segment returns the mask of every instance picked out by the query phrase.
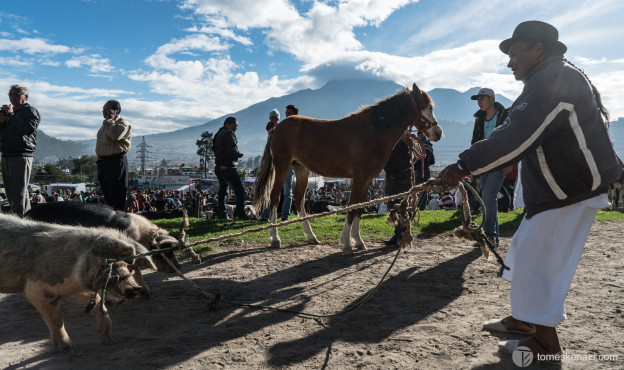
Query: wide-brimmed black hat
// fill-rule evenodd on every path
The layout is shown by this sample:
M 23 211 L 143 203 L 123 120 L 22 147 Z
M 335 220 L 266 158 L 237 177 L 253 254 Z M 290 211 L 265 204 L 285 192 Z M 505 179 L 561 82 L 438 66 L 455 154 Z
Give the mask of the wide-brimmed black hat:
M 547 45 L 553 45 L 555 51 L 563 54 L 567 51 L 567 47 L 563 43 L 558 40 L 558 32 L 555 27 L 545 22 L 532 20 L 520 23 L 515 29 L 511 38 L 504 40 L 499 44 L 499 48 L 503 53 L 508 54 L 510 45 L 516 41 L 535 42 L 541 42 Z

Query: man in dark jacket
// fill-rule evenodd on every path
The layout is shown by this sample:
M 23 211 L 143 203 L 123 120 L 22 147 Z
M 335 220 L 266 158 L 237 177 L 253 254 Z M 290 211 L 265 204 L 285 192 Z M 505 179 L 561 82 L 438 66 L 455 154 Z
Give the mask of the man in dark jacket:
M 27 103 L 29 93 L 27 88 L 19 85 L 12 85 L 9 92 L 9 99 L 11 104 L 1 106 L 0 111 L 0 135 L 2 155 L 2 174 L 5 188 L 12 212 L 21 217 L 30 209 L 30 200 L 28 190 L 33 157 L 36 147 L 37 128 L 40 121 L 39 111 Z
M 508 110 L 499 103 L 495 101 L 495 94 L 493 90 L 489 88 L 481 88 L 477 94 L 471 97 L 472 100 L 477 100 L 479 110 L 474 114 L 475 120 L 471 145 L 481 140 L 488 138 L 495 128 L 501 126 L 508 114 Z M 485 208 L 485 216 L 484 229 L 485 235 L 489 238 L 491 243 L 497 244 L 499 240 L 498 213 L 498 203 L 497 196 L 504 180 L 505 175 L 509 172 L 510 168 L 487 173 L 480 176 L 480 185 L 481 195 Z
M 238 150 L 235 132 L 238 126 L 238 123 L 235 117 L 227 117 L 224 124 L 215 135 L 213 141 L 213 149 L 215 153 L 215 173 L 219 181 L 218 200 L 217 204 L 218 212 L 218 218 L 223 219 L 227 219 L 226 199 L 228 185 L 234 191 L 236 199 L 236 208 L 234 213 L 234 217 L 240 219 L 247 219 L 244 209 L 245 195 L 245 191 L 241 180 L 237 172 L 237 167 L 238 161 L 244 154 Z
M 508 65 L 516 79 L 524 82 L 523 91 L 510 108 L 507 120 L 485 140 L 478 141 L 460 154 L 458 162 L 445 168 L 442 173 L 443 182 L 454 185 L 467 174 L 478 175 L 499 170 L 521 160 L 521 180 L 526 214 L 512 240 L 505 261 L 510 269 L 504 271 L 503 278 L 511 282 L 510 297 L 512 315 L 484 323 L 484 329 L 503 332 L 519 332 L 535 336 L 520 340 L 510 340 L 499 343 L 500 350 L 511 353 L 520 346 L 528 347 L 533 353 L 547 360 L 556 360 L 561 348 L 556 328 L 566 317 L 564 303 L 597 210 L 608 206 L 607 189 L 622 173 L 622 163 L 615 152 L 607 131 L 608 113 L 596 88 L 582 71 L 562 57 L 568 48 L 558 40 L 558 31 L 552 25 L 538 21 L 529 21 L 518 24 L 512 37 L 500 43 L 499 49 L 510 57 Z
M 392 151 L 389 159 L 384 168 L 385 174 L 385 185 L 384 192 L 385 196 L 395 195 L 409 190 L 412 186 L 411 154 L 408 145 L 401 139 L 399 139 Z M 399 224 L 395 225 L 394 235 L 385 243 L 389 245 L 399 244 L 401 234 L 405 228 Z M 388 210 L 392 210 L 394 206 L 400 202 L 400 199 L 389 201 L 387 205 Z
M 433 150 L 433 145 L 431 142 L 423 133 L 419 132 L 418 137 L 424 146 L 426 154 L 424 159 L 420 160 L 415 160 L 414 163 L 415 181 L 414 185 L 418 185 L 425 182 L 431 178 L 431 172 L 430 168 L 435 162 L 435 158 Z M 422 191 L 420 195 L 419 205 L 418 206 L 420 210 L 425 210 L 429 200 L 427 191 Z

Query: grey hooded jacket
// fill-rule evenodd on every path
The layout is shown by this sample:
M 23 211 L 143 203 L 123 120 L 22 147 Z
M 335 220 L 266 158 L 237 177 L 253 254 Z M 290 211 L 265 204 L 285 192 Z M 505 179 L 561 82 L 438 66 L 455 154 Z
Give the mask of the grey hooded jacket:
M 487 140 L 479 141 L 461 153 L 459 164 L 474 176 L 500 169 L 522 160 L 521 178 L 527 218 L 546 210 L 567 206 L 607 192 L 609 185 L 619 178 L 622 171 L 622 162 L 615 152 L 603 119 L 598 109 L 589 82 L 582 73 L 564 61 L 561 55 L 547 57 L 522 79 L 525 84 L 523 91 L 509 109 L 508 117 L 502 125 L 494 130 Z

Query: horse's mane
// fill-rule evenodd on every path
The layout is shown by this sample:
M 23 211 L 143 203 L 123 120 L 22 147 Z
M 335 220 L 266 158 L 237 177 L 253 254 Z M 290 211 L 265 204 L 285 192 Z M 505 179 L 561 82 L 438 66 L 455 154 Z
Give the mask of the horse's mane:
M 375 131 L 385 131 L 403 119 L 405 115 L 410 113 L 413 109 L 411 100 L 409 96 L 412 91 L 408 88 L 404 88 L 394 95 L 379 101 L 373 105 L 364 106 L 351 115 L 357 115 L 369 112 L 372 118 L 372 126 Z M 428 102 L 432 103 L 431 99 L 424 91 L 423 93 L 426 97 Z

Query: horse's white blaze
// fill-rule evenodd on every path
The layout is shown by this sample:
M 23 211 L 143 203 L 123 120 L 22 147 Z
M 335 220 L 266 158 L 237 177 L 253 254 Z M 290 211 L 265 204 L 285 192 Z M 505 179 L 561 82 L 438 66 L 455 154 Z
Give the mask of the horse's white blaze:
M 425 135 L 433 142 L 437 141 L 441 138 L 442 134 L 442 129 L 438 126 L 440 125 L 436 125 L 431 127 L 425 131 Z M 437 122 L 437 120 L 433 113 L 433 109 L 430 103 L 422 112 L 423 116 L 432 123 Z

